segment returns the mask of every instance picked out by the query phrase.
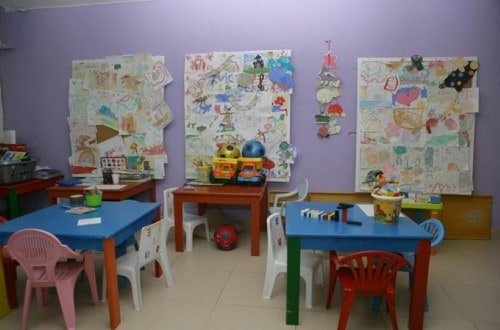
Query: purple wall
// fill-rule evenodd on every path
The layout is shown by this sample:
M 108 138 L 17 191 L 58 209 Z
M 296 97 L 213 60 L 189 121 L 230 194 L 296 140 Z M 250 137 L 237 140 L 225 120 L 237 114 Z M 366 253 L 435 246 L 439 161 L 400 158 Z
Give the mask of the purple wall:
M 480 112 L 477 117 L 475 143 L 475 194 L 500 197 L 500 157 L 494 141 L 494 132 L 500 120 L 496 98 L 500 90 L 500 46 L 497 33 L 500 29 L 500 2 L 495 0 L 471 1 L 467 0 L 415 1 L 388 0 L 370 1 L 313 0 L 309 1 L 265 0 L 244 1 L 218 0 L 207 1 L 183 0 L 154 0 L 150 2 L 29 11 L 22 13 L 0 13 L 1 41 L 16 47 L 13 51 L 0 51 L 0 77 L 3 89 L 5 129 L 16 129 L 18 141 L 27 143 L 31 154 L 39 158 L 39 164 L 59 169 L 69 176 L 68 158 L 70 149 L 66 118 L 68 114 L 67 97 L 72 60 L 102 58 L 110 55 L 135 53 L 146 51 L 166 57 L 166 63 L 175 81 L 166 87 L 166 99 L 176 114 L 176 120 L 165 129 L 165 144 L 169 157 L 165 180 L 158 181 L 158 198 L 165 187 L 184 184 L 183 71 L 185 53 L 229 50 L 233 51 L 290 48 L 296 69 L 296 83 L 292 100 L 292 143 L 299 148 L 299 156 L 292 170 L 293 176 L 289 184 L 271 184 L 270 189 L 289 189 L 305 176 L 309 178 L 312 191 L 352 191 L 354 187 L 355 165 L 355 135 L 347 133 L 356 131 L 356 62 L 358 57 L 397 57 L 418 54 L 425 56 L 478 56 L 480 64 L 478 83 L 480 90 Z M 320 67 L 321 56 L 326 50 L 325 40 L 331 38 L 337 56 L 338 72 L 344 83 L 340 101 L 347 113 L 347 118 L 339 120 L 343 132 L 326 139 L 317 138 L 313 117 L 318 108 L 315 98 L 316 75 Z M 500 228 L 500 205 L 493 204 L 493 227 Z

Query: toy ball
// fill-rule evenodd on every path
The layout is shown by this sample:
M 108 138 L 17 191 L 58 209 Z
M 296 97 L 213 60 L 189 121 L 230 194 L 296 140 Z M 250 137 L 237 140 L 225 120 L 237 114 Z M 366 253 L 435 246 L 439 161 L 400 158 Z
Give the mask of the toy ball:
M 251 141 L 246 142 L 244 146 L 243 145 L 242 153 L 243 157 L 256 158 L 260 157 L 264 157 L 265 153 L 265 148 L 263 144 L 259 141 L 255 140 L 251 140 Z
M 235 226 L 229 224 L 225 224 L 218 227 L 214 234 L 214 240 L 218 248 L 222 250 L 231 250 L 235 248 L 237 243 L 239 240 L 239 235 L 237 230 Z
M 221 158 L 239 158 L 241 154 L 239 148 L 234 144 L 228 143 L 230 144 L 225 144 L 220 147 L 217 153 L 217 156 Z

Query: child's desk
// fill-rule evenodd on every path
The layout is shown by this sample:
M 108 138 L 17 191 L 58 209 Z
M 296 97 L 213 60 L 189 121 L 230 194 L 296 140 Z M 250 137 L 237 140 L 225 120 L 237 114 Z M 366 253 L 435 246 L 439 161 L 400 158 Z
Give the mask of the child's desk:
M 402 202 L 402 208 L 405 209 L 414 209 L 416 213 L 416 217 L 415 222 L 420 223 L 424 220 L 423 218 L 423 214 L 424 210 L 429 210 L 431 213 L 431 217 L 434 218 L 438 218 L 438 214 L 439 212 L 442 208 L 442 203 L 435 203 L 419 202 L 415 202 L 404 200 Z

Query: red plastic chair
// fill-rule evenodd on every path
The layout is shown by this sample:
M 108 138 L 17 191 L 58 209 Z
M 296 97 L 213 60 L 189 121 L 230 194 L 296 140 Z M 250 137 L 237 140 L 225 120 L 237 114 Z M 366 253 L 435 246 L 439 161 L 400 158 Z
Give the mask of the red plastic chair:
M 331 253 L 330 260 L 331 269 L 330 274 L 330 282 L 326 308 L 330 308 L 335 285 L 336 278 L 339 278 L 343 292 L 342 295 L 342 305 L 338 325 L 338 329 L 345 329 L 347 324 L 348 317 L 356 294 L 372 296 L 386 296 L 387 308 L 390 313 L 393 329 L 398 329 L 395 310 L 395 291 L 394 284 L 398 270 L 409 265 L 408 261 L 400 255 L 394 253 L 383 251 L 359 251 L 339 258 L 334 252 Z M 336 265 L 340 266 L 337 270 Z
M 7 296 L 10 308 L 15 309 L 19 307 L 18 303 L 16 286 L 17 276 L 17 271 L 16 269 L 19 264 L 18 262 L 12 259 L 5 254 L 7 253 L 3 253 L 2 258 L 4 269 L 4 274 L 6 286 Z M 5 217 L 0 217 L 0 224 L 8 221 Z
M 37 290 L 37 303 L 41 308 L 46 302 L 48 287 L 56 287 L 65 322 L 67 329 L 76 329 L 76 325 L 74 301 L 74 288 L 80 273 L 84 270 L 90 286 L 93 303 L 98 305 L 98 299 L 93 256 L 91 251 L 82 252 L 84 258 L 82 262 L 73 261 L 69 262 L 60 261 L 60 258 L 68 258 L 75 259 L 81 255 L 61 243 L 57 237 L 45 231 L 36 229 L 24 229 L 13 234 L 9 239 L 5 249 L 11 258 L 17 260 L 24 270 L 27 276 L 22 317 L 21 329 L 26 329 L 30 302 L 33 288 Z

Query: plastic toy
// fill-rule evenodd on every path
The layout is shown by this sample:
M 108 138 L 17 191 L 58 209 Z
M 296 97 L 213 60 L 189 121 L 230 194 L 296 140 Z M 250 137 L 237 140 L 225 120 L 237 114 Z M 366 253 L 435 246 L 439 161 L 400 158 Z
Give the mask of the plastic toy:
M 218 248 L 222 250 L 231 250 L 235 248 L 239 240 L 239 235 L 238 231 L 235 226 L 229 224 L 220 225 L 216 230 L 214 234 L 214 240 Z

